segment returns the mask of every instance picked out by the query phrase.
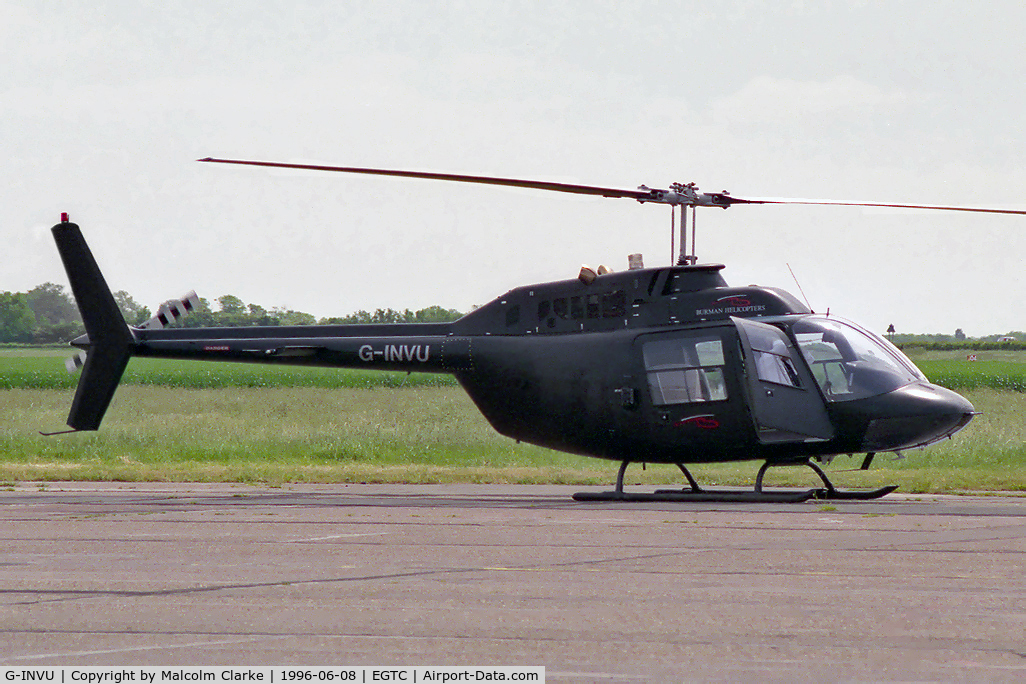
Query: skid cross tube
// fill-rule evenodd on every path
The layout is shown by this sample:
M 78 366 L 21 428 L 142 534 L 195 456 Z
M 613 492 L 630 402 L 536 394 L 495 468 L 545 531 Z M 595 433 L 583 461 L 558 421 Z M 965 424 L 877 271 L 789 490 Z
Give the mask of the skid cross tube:
M 821 499 L 835 499 L 866 500 L 878 498 L 890 493 L 897 489 L 897 485 L 890 485 L 872 490 L 840 490 L 835 487 L 821 467 L 809 458 L 805 460 L 781 462 L 766 461 L 758 471 L 755 486 L 755 493 L 763 493 L 763 479 L 766 472 L 770 467 L 779 466 L 805 465 L 812 469 L 824 484 L 824 488 L 814 490 L 814 498 Z
M 670 490 L 657 490 L 653 492 L 624 492 L 624 479 L 627 468 L 631 462 L 625 460 L 620 464 L 614 490 L 601 492 L 578 492 L 573 495 L 573 500 L 585 502 L 602 502 L 617 501 L 640 502 L 742 502 L 765 503 L 797 503 L 814 497 L 821 490 L 815 489 L 792 491 L 766 492 L 747 490 L 709 490 L 701 488 L 692 474 L 681 462 L 674 464 L 681 470 L 688 482 L 690 489 Z
M 700 493 L 704 491 L 698 484 L 696 480 L 686 467 L 683 464 L 679 462 L 675 464 L 681 470 L 691 487 L 693 492 Z

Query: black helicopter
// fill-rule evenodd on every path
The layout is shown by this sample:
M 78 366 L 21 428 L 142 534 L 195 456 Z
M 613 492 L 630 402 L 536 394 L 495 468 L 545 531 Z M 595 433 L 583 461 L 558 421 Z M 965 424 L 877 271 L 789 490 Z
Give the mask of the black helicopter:
M 67 424 L 74 430 L 97 430 L 131 356 L 443 373 L 453 374 L 497 432 L 520 441 L 621 463 L 613 492 L 575 494 L 577 500 L 802 501 L 811 498 L 878 498 L 896 489 L 893 485 L 870 491 L 836 490 L 819 464 L 838 454 L 866 453 L 862 468 L 867 469 L 875 454 L 924 446 L 953 435 L 971 421 L 975 408 L 960 395 L 931 383 L 902 352 L 878 335 L 834 316 L 817 314 L 791 294 L 773 287 L 730 287 L 720 274 L 720 264 L 701 264 L 686 250 L 687 208 L 692 207 L 692 246 L 696 206 L 728 208 L 735 204 L 819 204 L 898 207 L 1022 214 L 1026 211 L 949 206 L 770 198 L 738 198 L 726 193 L 701 193 L 694 184 L 672 184 L 667 191 L 641 186 L 635 190 L 493 177 L 206 158 L 198 161 L 382 175 L 500 185 L 632 199 L 681 207 L 680 255 L 677 265 L 645 269 L 637 258 L 624 273 L 583 268 L 576 279 L 517 287 L 452 323 L 182 329 L 165 327 L 195 306 L 195 295 L 163 305 L 155 318 L 140 327 L 127 326 L 77 225 L 64 216 L 52 230 L 87 332 L 70 343 L 87 353 Z M 685 464 L 763 459 L 753 490 L 703 490 Z M 688 481 L 689 488 L 642 493 L 624 492 L 623 479 L 629 463 L 675 463 Z M 806 464 L 817 473 L 824 487 L 797 491 L 763 490 L 762 481 L 768 467 Z

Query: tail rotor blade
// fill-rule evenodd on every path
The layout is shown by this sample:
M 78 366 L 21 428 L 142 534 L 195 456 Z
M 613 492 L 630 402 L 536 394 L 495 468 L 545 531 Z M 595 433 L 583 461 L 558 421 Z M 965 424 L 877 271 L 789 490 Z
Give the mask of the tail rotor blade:
M 87 356 L 86 352 L 82 351 L 65 360 L 65 364 L 67 371 L 72 374 L 81 370 L 85 364 Z
M 195 291 L 191 291 L 178 300 L 172 300 L 161 305 L 156 315 L 139 326 L 140 329 L 159 330 L 168 327 L 195 310 L 199 305 L 199 298 Z

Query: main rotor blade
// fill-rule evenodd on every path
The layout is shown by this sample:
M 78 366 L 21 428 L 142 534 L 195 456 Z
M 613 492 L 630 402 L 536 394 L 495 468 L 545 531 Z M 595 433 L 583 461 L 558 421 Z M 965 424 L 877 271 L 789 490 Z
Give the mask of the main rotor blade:
M 291 163 L 222 159 L 208 157 L 197 161 L 230 164 L 362 174 L 459 182 L 535 189 L 616 198 L 628 198 L 643 202 L 652 202 L 680 206 L 707 206 L 727 208 L 735 204 L 791 204 L 877 207 L 1026 215 L 1026 210 L 926 204 L 790 198 L 749 198 L 735 197 L 726 192 L 702 193 L 693 185 L 672 184 L 669 190 L 657 189 L 641 186 L 636 189 L 628 189 L 534 180 L 459 174 Z
M 640 200 L 652 200 L 652 191 L 639 189 L 635 190 L 543 181 L 471 175 L 368 168 L 256 161 L 219 159 L 207 157 L 196 161 L 283 168 L 352 173 L 461 182 L 535 189 L 618 198 L 630 198 Z
M 838 200 L 823 200 L 799 198 L 746 198 L 734 197 L 728 194 L 712 193 L 709 195 L 717 198 L 716 205 L 751 204 L 780 204 L 848 206 L 898 208 L 953 211 L 1026 215 L 1026 209 L 1014 209 L 975 207 L 956 205 L 941 205 L 906 203 Z

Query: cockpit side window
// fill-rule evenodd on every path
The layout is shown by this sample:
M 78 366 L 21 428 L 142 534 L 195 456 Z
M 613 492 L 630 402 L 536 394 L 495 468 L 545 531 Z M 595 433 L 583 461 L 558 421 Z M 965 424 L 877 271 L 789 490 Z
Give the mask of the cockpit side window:
M 809 315 L 793 324 L 792 333 L 821 390 L 828 401 L 848 401 L 886 393 L 910 383 L 925 379 L 907 359 L 900 358 L 901 352 L 857 328 L 839 320 Z
M 760 328 L 752 326 L 746 332 L 753 352 L 757 374 L 760 380 L 792 387 L 801 387 L 800 379 L 785 342 L 784 333 L 774 328 Z

